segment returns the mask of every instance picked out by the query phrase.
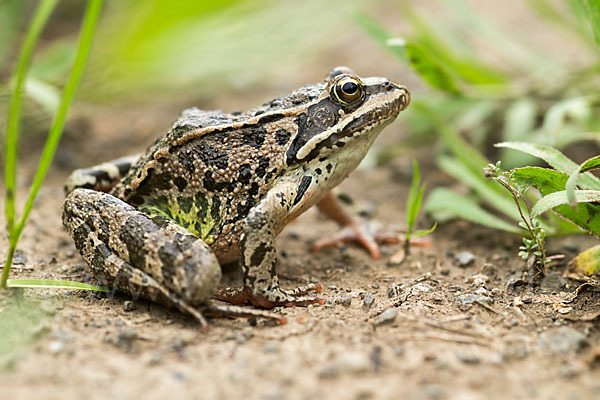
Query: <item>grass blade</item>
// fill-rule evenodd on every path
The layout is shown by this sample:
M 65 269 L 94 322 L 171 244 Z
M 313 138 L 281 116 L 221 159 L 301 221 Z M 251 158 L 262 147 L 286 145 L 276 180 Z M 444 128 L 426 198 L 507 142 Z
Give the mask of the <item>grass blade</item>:
M 449 213 L 453 216 L 468 220 L 477 224 L 512 233 L 522 235 L 523 231 L 520 228 L 501 219 L 481 208 L 477 203 L 446 188 L 436 188 L 428 195 L 424 210 L 434 215 L 441 213 Z
M 104 292 L 110 292 L 110 289 L 102 286 L 93 285 L 74 281 L 56 280 L 30 279 L 9 279 L 7 282 L 7 287 L 12 288 L 35 288 L 58 289 L 86 290 Z
M 439 156 L 436 163 L 440 169 L 471 188 L 488 204 L 497 210 L 516 221 L 520 220 L 520 216 L 517 208 L 514 202 L 505 191 L 499 192 L 496 190 L 497 184 L 492 181 L 486 180 L 482 172 L 476 173 L 468 168 L 459 160 L 446 156 Z
M 35 199 L 48 170 L 59 142 L 66 121 L 67 113 L 75 95 L 78 86 L 87 60 L 103 1 L 99 0 L 89 0 L 83 20 L 76 57 L 68 79 L 56 114 L 50 129 L 26 203 L 18 223 L 14 226 L 14 194 L 16 171 L 16 151 L 18 133 L 17 124 L 12 133 L 14 137 L 11 149 L 14 159 L 11 159 L 12 166 L 7 162 L 11 169 L 6 175 L 10 177 L 12 185 L 9 189 L 7 180 L 7 203 L 10 195 L 12 201 L 12 229 L 9 229 L 10 237 L 10 247 L 0 281 L 0 289 L 5 287 L 12 263 L 12 258 L 19 238 L 32 207 Z M 49 3 L 54 6 L 57 0 L 45 0 L 43 4 Z M 12 114 L 13 119 L 20 114 Z M 32 48 L 36 40 L 32 40 Z M 11 222 L 7 217 L 7 224 Z M 27 63 L 22 67 L 26 69 Z M 23 80 L 25 75 L 23 70 Z M 7 159 L 9 153 L 7 150 Z
M 597 44 L 600 45 L 600 2 L 597 0 L 578 0 L 586 12 L 587 17 L 590 21 L 594 35 Z
M 12 238 L 14 229 L 15 215 L 16 166 L 17 164 L 18 142 L 19 130 L 22 102 L 24 90 L 29 64 L 36 44 L 42 30 L 46 24 L 52 12 L 57 4 L 57 0 L 43 0 L 39 5 L 36 10 L 29 28 L 27 32 L 11 79 L 12 93 L 8 111 L 5 148 L 5 209 L 7 229 Z
M 413 175 L 407 201 L 406 216 L 407 231 L 410 233 L 414 225 L 418 213 L 420 208 L 424 191 L 424 187 L 420 187 L 420 174 L 418 164 L 415 159 L 413 162 Z

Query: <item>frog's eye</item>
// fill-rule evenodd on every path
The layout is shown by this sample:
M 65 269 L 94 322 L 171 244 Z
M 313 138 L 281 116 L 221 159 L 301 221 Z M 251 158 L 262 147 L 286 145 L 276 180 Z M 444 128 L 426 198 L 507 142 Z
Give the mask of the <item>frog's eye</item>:
M 342 76 L 333 86 L 332 91 L 332 97 L 343 105 L 354 105 L 358 103 L 364 99 L 364 90 L 362 82 L 352 77 L 348 76 Z

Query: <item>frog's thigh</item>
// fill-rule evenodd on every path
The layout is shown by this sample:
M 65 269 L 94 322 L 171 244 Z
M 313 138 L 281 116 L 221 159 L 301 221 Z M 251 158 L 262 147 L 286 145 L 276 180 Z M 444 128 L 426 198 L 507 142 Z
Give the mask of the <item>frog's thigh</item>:
M 119 289 L 132 293 L 124 283 L 119 281 L 129 268 L 144 274 L 131 273 L 134 286 L 138 285 L 159 286 L 189 304 L 198 305 L 206 302 L 215 292 L 220 281 L 221 269 L 215 256 L 204 242 L 183 228 L 171 221 L 153 219 L 111 195 L 84 189 L 76 189 L 65 200 L 63 212 L 63 223 L 72 237 L 78 249 L 95 273 L 117 282 Z M 138 281 L 133 275 L 147 277 L 146 281 Z

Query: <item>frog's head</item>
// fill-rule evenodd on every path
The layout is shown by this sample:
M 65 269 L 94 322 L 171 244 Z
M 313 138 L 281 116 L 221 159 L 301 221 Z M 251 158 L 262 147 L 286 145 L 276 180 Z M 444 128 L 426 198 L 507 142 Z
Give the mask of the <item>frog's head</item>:
M 306 108 L 297 118 L 298 132 L 286 151 L 286 163 L 291 167 L 313 163 L 332 162 L 344 176 L 358 165 L 381 130 L 395 119 L 398 114 L 408 106 L 411 96 L 405 87 L 380 77 L 360 78 L 347 68 L 339 66 L 330 73 L 325 87 L 319 97 Z

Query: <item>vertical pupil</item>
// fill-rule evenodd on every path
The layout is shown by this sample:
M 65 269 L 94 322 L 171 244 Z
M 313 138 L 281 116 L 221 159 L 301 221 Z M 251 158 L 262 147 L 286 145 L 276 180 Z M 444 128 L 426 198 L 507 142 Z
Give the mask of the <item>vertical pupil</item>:
M 342 91 L 347 94 L 353 94 L 358 90 L 358 86 L 356 83 L 352 82 L 347 82 L 342 85 Z

